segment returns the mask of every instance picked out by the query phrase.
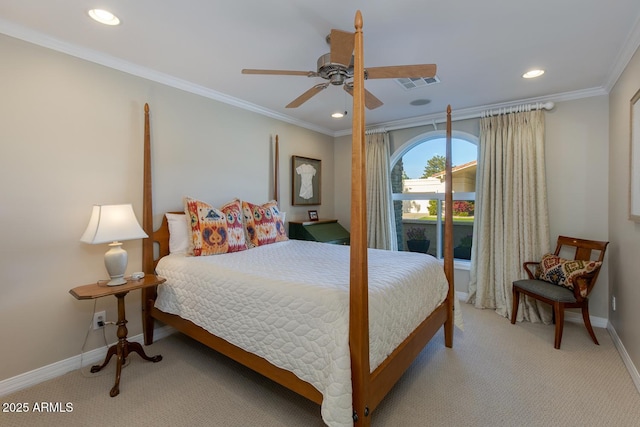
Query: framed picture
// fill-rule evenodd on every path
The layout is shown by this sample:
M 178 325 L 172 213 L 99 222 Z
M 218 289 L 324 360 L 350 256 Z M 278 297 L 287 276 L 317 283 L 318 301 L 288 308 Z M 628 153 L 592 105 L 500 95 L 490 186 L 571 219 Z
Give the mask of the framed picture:
M 318 221 L 319 219 L 317 210 L 309 210 L 308 212 L 310 222 L 311 221 Z
M 313 205 L 321 205 L 321 160 L 297 156 L 292 156 L 292 205 L 296 206 Z
M 638 90 L 631 100 L 630 129 L 630 174 L 629 197 L 629 219 L 640 223 L 640 90 Z

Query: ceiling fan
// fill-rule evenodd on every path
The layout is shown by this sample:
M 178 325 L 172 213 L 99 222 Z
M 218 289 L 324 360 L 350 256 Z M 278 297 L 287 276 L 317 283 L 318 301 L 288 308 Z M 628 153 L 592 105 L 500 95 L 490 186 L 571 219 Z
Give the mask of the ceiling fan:
M 317 61 L 317 71 L 268 70 L 260 69 L 243 69 L 242 74 L 285 75 L 315 77 L 320 77 L 329 81 L 314 86 L 288 104 L 285 108 L 297 108 L 315 95 L 327 88 L 329 84 L 336 85 L 342 85 L 346 92 L 353 94 L 353 84 L 349 79 L 353 78 L 353 65 L 354 33 L 346 32 L 341 30 L 333 29 L 326 39 L 330 47 L 330 52 L 321 56 Z M 407 65 L 365 68 L 365 79 L 400 78 L 429 78 L 436 75 L 436 64 L 420 64 L 418 65 Z M 384 103 L 365 89 L 365 105 L 370 110 L 380 107 Z

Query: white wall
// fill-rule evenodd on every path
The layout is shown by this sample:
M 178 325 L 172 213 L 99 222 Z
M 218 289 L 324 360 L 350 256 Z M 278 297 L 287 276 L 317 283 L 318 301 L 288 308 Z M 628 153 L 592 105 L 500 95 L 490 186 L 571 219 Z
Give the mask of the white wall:
M 628 201 L 630 166 L 629 160 L 630 126 L 630 100 L 640 88 L 640 50 L 637 50 L 610 94 L 609 109 L 610 130 L 609 135 L 609 173 L 608 200 L 609 230 L 611 243 L 609 249 L 609 282 L 611 295 L 616 295 L 617 311 L 610 310 L 610 321 L 635 366 L 640 368 L 640 264 L 638 255 L 640 254 L 640 223 L 628 220 Z
M 281 202 L 288 219 L 306 218 L 308 209 L 290 206 L 290 161 L 293 154 L 322 160 L 323 204 L 317 208 L 321 217 L 335 216 L 331 190 L 334 186 L 333 138 L 43 48 L 0 35 L 0 181 L 2 197 L 0 203 L 0 339 L 3 351 L 0 367 L 0 381 L 79 354 L 93 311 L 93 301 L 77 301 L 68 293 L 69 289 L 107 277 L 102 260 L 107 246 L 82 244 L 79 239 L 87 224 L 93 204 L 132 203 L 140 219 L 142 204 L 143 104 L 150 103 L 156 223 L 162 218 L 159 212 L 181 209 L 181 199 L 186 194 L 218 204 L 237 196 L 260 204 L 272 198 L 272 142 L 277 133 L 280 140 Z M 126 297 L 129 335 L 141 334 L 139 292 L 133 292 Z M 130 256 L 128 273 L 141 269 L 141 240 L 123 243 Z M 108 321 L 116 318 L 116 300 L 112 297 L 97 300 L 98 310 L 106 310 Z M 100 332 L 90 332 L 88 351 L 103 345 Z M 115 329 L 110 327 L 107 337 L 109 342 L 115 342 Z
M 334 151 L 335 169 L 334 173 L 335 185 L 334 191 L 335 199 L 335 212 L 336 218 L 345 228 L 350 229 L 351 203 L 351 156 L 352 150 L 351 135 L 335 138 Z
M 609 241 L 608 224 L 609 220 L 607 203 L 609 159 L 608 136 L 608 96 L 599 96 L 572 101 L 557 103 L 555 109 L 545 115 L 546 137 L 545 153 L 550 232 L 550 250 L 554 249 L 557 236 L 562 235 L 596 240 Z M 591 315 L 602 318 L 608 318 L 609 282 L 608 276 L 610 248 L 608 248 L 604 263 L 596 285 L 590 296 L 589 310 Z

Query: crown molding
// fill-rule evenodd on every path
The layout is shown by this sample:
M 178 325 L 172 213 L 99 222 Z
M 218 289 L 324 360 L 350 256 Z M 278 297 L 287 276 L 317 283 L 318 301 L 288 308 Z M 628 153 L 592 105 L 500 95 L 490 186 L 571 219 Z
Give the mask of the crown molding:
M 613 63 L 604 85 L 604 87 L 608 93 L 612 90 L 617 81 L 622 74 L 631 59 L 640 46 L 640 16 L 636 21 L 626 40 Z
M 524 104 L 530 104 L 552 102 L 556 103 L 597 96 L 609 95 L 603 87 L 597 87 L 583 90 L 562 93 L 538 97 L 523 99 L 500 103 L 467 108 L 458 110 L 452 110 L 452 121 L 457 121 L 469 119 L 480 118 L 483 112 L 496 109 L 513 107 Z M 411 118 L 381 123 L 373 124 L 367 127 L 367 129 L 376 128 L 380 128 L 387 131 L 429 125 L 446 122 L 446 112 L 440 112 L 433 114 Z M 351 134 L 351 129 L 335 132 L 334 137 L 345 136 Z
M 163 73 L 93 50 L 77 46 L 4 20 L 0 18 L 0 33 L 34 44 L 117 70 L 158 83 L 211 99 L 284 122 L 324 134 L 333 136 L 334 132 L 329 129 L 296 119 L 292 117 L 225 94 L 185 80 Z
M 10 22 L 0 18 L 0 33 L 34 44 L 152 81 L 211 99 L 287 123 L 334 137 L 338 137 L 352 134 L 350 129 L 336 131 L 309 123 L 225 94 L 182 79 L 125 61 L 106 54 L 74 45 Z M 603 86 L 533 98 L 522 99 L 503 103 L 486 105 L 452 111 L 452 120 L 456 121 L 480 117 L 483 111 L 501 108 L 506 108 L 522 104 L 541 102 L 561 102 L 596 96 L 608 95 L 640 44 L 640 17 L 635 24 L 612 66 Z M 415 127 L 446 122 L 446 114 L 441 112 L 429 115 L 370 125 L 368 128 L 382 128 L 389 130 Z

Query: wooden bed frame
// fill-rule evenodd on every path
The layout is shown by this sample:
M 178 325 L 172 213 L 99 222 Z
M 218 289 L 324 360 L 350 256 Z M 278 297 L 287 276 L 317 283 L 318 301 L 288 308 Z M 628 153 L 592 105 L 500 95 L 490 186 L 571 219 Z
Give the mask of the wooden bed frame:
M 404 340 L 398 347 L 374 372 L 370 372 L 369 359 L 368 282 L 366 202 L 364 87 L 362 16 L 358 10 L 355 20 L 354 76 L 353 103 L 350 271 L 350 304 L 349 337 L 351 357 L 353 401 L 353 418 L 356 425 L 369 426 L 372 412 L 434 335 L 444 324 L 445 345 L 452 348 L 454 326 L 453 307 L 454 303 L 452 225 L 452 198 L 451 175 L 451 107 L 447 108 L 446 178 L 444 252 L 444 267 L 449 286 L 447 299 Z M 289 372 L 210 333 L 193 323 L 178 316 L 163 312 L 153 306 L 158 290 L 154 287 L 142 290 L 142 310 L 145 345 L 153 343 L 154 319 L 164 323 L 318 404 L 322 403 L 322 395 L 316 388 Z M 143 241 L 143 268 L 145 273 L 153 274 L 158 259 L 169 253 L 168 241 L 169 237 L 167 221 L 165 216 L 159 230 L 153 231 L 153 224 L 149 115 L 149 106 L 145 103 L 143 228 L 150 237 Z M 154 246 L 159 245 L 158 256 L 154 257 Z

